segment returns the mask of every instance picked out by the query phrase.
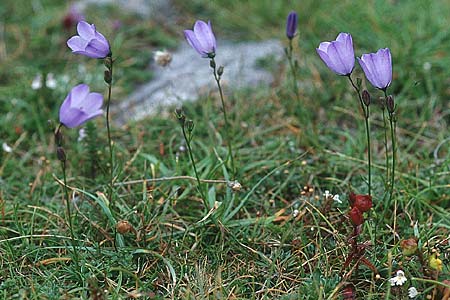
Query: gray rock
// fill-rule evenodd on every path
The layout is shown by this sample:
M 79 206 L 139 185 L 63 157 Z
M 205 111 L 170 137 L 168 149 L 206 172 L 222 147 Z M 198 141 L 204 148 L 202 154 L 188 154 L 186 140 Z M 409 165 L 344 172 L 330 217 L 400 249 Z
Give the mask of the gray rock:
M 75 8 L 80 11 L 85 11 L 89 7 L 95 5 L 99 6 L 108 5 L 112 5 L 117 6 L 126 11 L 140 16 L 146 18 L 160 17 L 162 15 L 171 15 L 173 10 L 169 0 L 80 0 L 73 4 Z
M 120 125 L 132 120 L 138 120 L 155 113 L 167 106 L 179 105 L 185 101 L 192 101 L 212 91 L 216 91 L 217 87 L 207 58 L 203 58 L 185 42 L 173 55 L 172 63 L 165 68 L 152 64 L 155 76 L 152 81 L 140 87 L 132 94 L 113 109 L 117 114 L 115 118 Z M 280 60 L 284 54 L 283 46 L 280 41 L 271 40 L 259 42 L 229 43 L 219 44 L 217 48 L 216 60 L 217 66 L 224 65 L 224 72 L 221 82 L 227 90 L 247 87 L 268 86 L 273 80 L 273 76 L 269 71 L 257 66 L 259 61 L 265 58 L 272 57 L 276 60 Z

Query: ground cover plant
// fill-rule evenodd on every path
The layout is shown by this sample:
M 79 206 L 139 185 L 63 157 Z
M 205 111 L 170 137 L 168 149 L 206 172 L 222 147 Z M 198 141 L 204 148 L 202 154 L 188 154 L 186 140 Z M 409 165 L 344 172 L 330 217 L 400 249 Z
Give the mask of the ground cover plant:
M 173 1 L 176 19 L 166 23 L 140 19 L 113 6 L 95 6 L 82 13 L 62 1 L 7 1 L 0 3 L 0 127 L 2 147 L 0 154 L 0 296 L 4 299 L 444 299 L 450 299 L 449 254 L 450 225 L 449 138 L 450 107 L 449 99 L 450 4 L 446 1 L 303 1 L 299 2 L 255 0 Z M 211 74 L 211 92 L 195 102 L 186 103 L 181 107 L 162 108 L 159 114 L 120 126 L 114 123 L 113 107 L 139 85 L 157 75 L 147 68 L 153 58 L 170 68 L 170 52 L 180 43 L 190 44 Z M 286 47 L 285 58 L 261 62 L 276 78 L 271 86 L 233 90 L 227 84 L 227 67 L 220 64 L 220 40 L 242 41 L 279 38 Z

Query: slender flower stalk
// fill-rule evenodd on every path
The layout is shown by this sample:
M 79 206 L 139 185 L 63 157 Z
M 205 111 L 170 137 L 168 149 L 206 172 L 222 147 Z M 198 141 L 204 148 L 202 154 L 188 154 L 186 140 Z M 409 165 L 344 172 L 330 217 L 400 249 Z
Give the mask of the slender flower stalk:
M 234 177 L 236 172 L 232 147 L 231 136 L 231 127 L 228 120 L 225 103 L 224 100 L 223 92 L 220 81 L 223 73 L 223 68 L 222 66 L 217 69 L 216 68 L 216 64 L 214 58 L 215 57 L 211 57 L 210 65 L 213 70 L 213 72 L 214 78 L 217 84 L 221 101 L 222 107 L 223 116 L 224 116 L 226 136 L 227 140 L 228 151 L 228 155 L 227 159 L 230 159 L 232 175 Z
M 104 79 L 108 86 L 108 95 L 106 105 L 106 121 L 108 141 L 109 150 L 110 170 L 110 176 L 109 189 L 108 198 L 110 203 L 112 204 L 112 199 L 114 180 L 114 172 L 113 149 L 113 142 L 111 137 L 110 122 L 110 107 L 112 87 L 113 63 L 112 54 L 110 53 L 105 59 L 104 63 L 107 69 L 105 70 Z
M 368 156 L 367 160 L 368 164 L 368 194 L 370 197 L 371 193 L 371 149 L 370 130 L 369 119 L 370 111 L 369 107 L 370 101 L 366 105 L 363 99 L 362 94 L 359 87 L 354 83 L 349 73 L 348 77 L 351 84 L 355 91 L 358 96 L 365 120 L 365 126 L 367 145 L 367 152 Z
M 183 136 L 185 140 L 187 147 L 190 159 L 193 167 L 195 176 L 197 183 L 197 189 L 201 196 L 205 207 L 209 210 L 209 205 L 203 192 L 202 187 L 201 180 L 197 170 L 196 164 L 193 156 L 193 152 L 191 146 L 192 134 L 194 127 L 194 123 L 190 120 L 186 121 L 186 118 L 180 108 L 175 111 L 176 116 L 179 121 Z M 189 136 L 186 131 L 186 127 L 188 128 Z
M 298 87 L 297 73 L 296 62 L 293 58 L 293 46 L 292 39 L 289 39 L 289 44 L 288 48 L 285 49 L 285 51 L 288 61 L 292 78 L 292 86 L 294 93 L 295 93 L 297 102 L 301 99 L 300 98 Z
M 395 177 L 396 157 L 396 119 L 394 98 L 390 95 L 388 97 L 387 92 L 385 89 L 384 94 L 385 92 L 386 101 L 386 105 L 389 116 L 390 131 L 392 147 L 392 160 L 391 173 L 390 184 L 389 201 L 390 199 L 391 201 L 394 190 Z
M 65 195 L 66 209 L 66 217 L 69 227 L 70 232 L 72 249 L 74 256 L 74 260 L 77 270 L 80 270 L 79 261 L 78 249 L 76 244 L 74 231 L 73 228 L 72 217 L 71 213 L 69 193 L 67 185 L 66 166 L 66 155 L 62 143 L 62 137 L 61 128 L 63 124 L 61 122 L 57 128 L 54 134 L 55 138 L 55 142 L 57 146 L 56 152 L 58 160 L 60 160 L 61 164 L 61 168 L 63 173 L 63 178 Z
M 387 125 L 385 109 L 386 111 L 386 99 L 385 97 L 380 101 L 382 101 L 381 106 L 382 110 L 382 114 L 384 131 L 384 138 L 385 154 L 385 158 L 386 178 L 385 185 L 389 185 L 390 183 L 389 177 L 390 173 L 389 168 L 389 159 L 388 142 Z

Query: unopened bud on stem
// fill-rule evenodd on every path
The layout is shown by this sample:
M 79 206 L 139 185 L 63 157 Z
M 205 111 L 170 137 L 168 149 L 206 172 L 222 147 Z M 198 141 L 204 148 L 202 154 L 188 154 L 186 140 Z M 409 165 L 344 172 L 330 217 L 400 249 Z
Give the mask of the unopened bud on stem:
M 217 72 L 218 76 L 222 76 L 224 70 L 224 66 L 221 66 L 219 67 Z
M 394 114 L 395 108 L 395 104 L 394 99 L 392 95 L 389 95 L 386 99 L 386 105 L 388 112 L 392 114 L 393 112 Z
M 370 105 L 371 101 L 371 97 L 370 93 L 366 90 L 363 90 L 362 93 L 362 99 L 365 105 L 368 106 Z

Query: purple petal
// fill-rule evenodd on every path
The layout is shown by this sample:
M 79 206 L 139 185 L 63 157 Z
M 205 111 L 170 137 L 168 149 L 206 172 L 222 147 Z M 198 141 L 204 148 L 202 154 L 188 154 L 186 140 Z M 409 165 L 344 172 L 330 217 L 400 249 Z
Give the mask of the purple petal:
M 216 39 L 213 32 L 211 23 L 212 22 L 208 21 L 208 25 L 212 36 L 213 46 L 213 51 L 215 52 L 217 47 L 216 43 Z
M 95 113 L 100 110 L 103 104 L 103 95 L 99 93 L 89 93 L 84 100 L 84 102 L 83 109 L 86 114 L 90 115 L 93 113 Z
M 206 54 L 208 53 L 212 53 L 216 50 L 214 48 L 215 40 L 214 36 L 212 32 L 210 22 L 209 25 L 202 21 L 197 21 L 194 25 L 194 33 L 196 37 L 201 48 L 201 51 Z
M 95 38 L 95 25 L 91 25 L 88 23 L 84 21 L 80 21 L 77 26 L 77 31 L 80 37 L 84 38 L 82 39 L 90 40 L 94 38 Z
M 196 37 L 194 32 L 191 30 L 184 30 L 185 37 L 188 42 L 192 48 L 197 51 L 197 52 L 203 56 L 206 54 L 202 51 L 202 50 L 201 46 L 198 41 Z
M 60 122 L 69 128 L 73 128 L 78 126 L 85 122 L 86 120 L 87 115 L 83 112 L 78 109 L 74 108 L 70 108 L 66 110 L 60 110 Z
M 87 46 L 88 42 L 88 41 L 85 40 L 78 36 L 72 36 L 67 42 L 68 47 L 74 52 L 78 51 L 84 51 Z
M 80 84 L 72 88 L 72 89 L 70 93 L 71 99 L 71 108 L 77 108 L 79 109 L 84 106 L 85 98 L 88 96 L 89 92 L 89 86 L 85 84 Z

